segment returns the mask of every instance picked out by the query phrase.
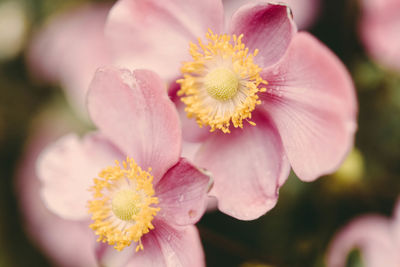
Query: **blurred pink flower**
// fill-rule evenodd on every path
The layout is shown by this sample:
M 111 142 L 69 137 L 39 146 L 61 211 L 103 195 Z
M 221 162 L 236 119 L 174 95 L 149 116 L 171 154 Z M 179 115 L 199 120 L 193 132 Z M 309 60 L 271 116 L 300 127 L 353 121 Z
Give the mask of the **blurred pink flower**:
M 366 49 L 373 59 L 385 66 L 400 71 L 400 17 L 399 13 L 400 7 L 400 0 L 360 0 L 361 8 L 361 18 L 359 26 L 360 35 Z
M 312 26 L 317 18 L 320 8 L 321 0 L 281 0 L 280 3 L 285 3 L 289 6 L 292 11 L 295 22 L 300 29 L 306 29 Z M 241 6 L 247 3 L 255 2 L 260 0 L 223 0 L 225 14 L 226 18 L 226 22 L 230 22 L 229 21 L 236 10 Z
M 86 114 L 85 103 L 85 98 L 88 86 L 97 68 L 111 62 L 109 49 L 103 34 L 104 26 L 109 9 L 108 5 L 93 4 L 81 6 L 64 13 L 54 15 L 40 31 L 38 31 L 31 43 L 27 56 L 28 65 L 33 73 L 38 77 L 52 83 L 60 83 L 63 88 L 72 106 L 82 115 Z
M 35 122 L 33 131 L 27 143 L 24 155 L 19 164 L 16 182 L 16 191 L 21 209 L 24 226 L 33 243 L 37 244 L 49 258 L 55 266 L 84 266 L 93 267 L 97 266 L 95 255 L 95 237 L 92 231 L 88 228 L 87 223 L 63 219 L 48 210 L 44 205 L 40 197 L 40 182 L 35 173 L 36 160 L 42 149 L 51 142 L 52 142 L 73 128 L 73 123 L 57 110 L 50 110 L 50 112 L 39 117 Z
M 73 134 L 66 135 L 43 152 L 38 162 L 38 175 L 42 183 L 42 196 L 47 208 L 62 218 L 88 225 L 88 206 L 94 222 L 90 225 L 102 241 L 107 242 L 119 250 L 125 248 L 121 254 L 116 252 L 111 246 L 99 243 L 95 254 L 104 265 L 103 256 L 111 255 L 111 265 L 116 266 L 114 259 L 127 266 L 204 266 L 204 259 L 200 241 L 197 231 L 193 224 L 199 220 L 205 210 L 210 179 L 191 165 L 187 160 L 180 158 L 181 142 L 181 133 L 178 116 L 173 104 L 169 99 L 164 84 L 158 76 L 149 71 L 139 70 L 133 72 L 111 68 L 98 70 L 91 84 L 88 94 L 88 108 L 93 122 L 99 127 L 99 132 L 88 134 L 82 140 Z M 110 168 L 115 160 L 127 162 Z
M 374 267 L 379 266 L 392 267 L 396 267 L 400 266 L 400 201 L 398 201 L 395 210 L 395 214 L 393 219 L 389 219 L 383 216 L 373 214 L 369 215 L 365 215 L 353 220 L 346 226 L 338 232 L 330 245 L 327 255 L 327 267 L 345 267 L 348 255 L 352 249 L 359 249 L 361 252 L 361 257 L 365 267 Z
M 241 7 L 233 16 L 226 30 L 230 35 L 236 34 L 233 42 L 227 41 L 230 36 L 217 34 L 224 31 L 224 15 L 222 2 L 210 0 L 203 1 L 171 0 L 162 3 L 152 0 L 145 1 L 119 0 L 111 10 L 106 26 L 106 36 L 110 39 L 115 57 L 119 63 L 128 66 L 142 66 L 157 71 L 169 82 L 183 76 L 179 82 L 182 86 L 172 83 L 170 93 L 181 115 L 184 139 L 202 143 L 196 147 L 184 148 L 184 154 L 193 156 L 196 164 L 212 172 L 214 179 L 214 187 L 210 193 L 218 198 L 219 210 L 240 219 L 254 219 L 264 214 L 276 204 L 279 189 L 287 178 L 291 165 L 297 175 L 304 181 L 311 181 L 322 175 L 333 172 L 340 164 L 352 146 L 356 123 L 357 106 L 352 81 L 344 66 L 331 51 L 308 33 L 298 32 L 286 6 L 261 2 L 252 3 Z M 187 50 L 190 42 L 207 34 L 208 41 L 192 45 L 189 54 Z M 186 119 L 184 108 L 202 125 L 207 127 L 199 128 L 195 121 Z M 250 119 L 255 126 L 241 124 Z M 183 75 L 179 70 L 184 60 Z M 209 133 L 208 125 L 217 132 Z M 236 128 L 232 129 L 229 124 L 234 124 Z M 185 101 L 186 107 L 179 100 Z M 176 90 L 181 98 L 175 95 Z M 258 54 L 252 52 L 259 49 Z

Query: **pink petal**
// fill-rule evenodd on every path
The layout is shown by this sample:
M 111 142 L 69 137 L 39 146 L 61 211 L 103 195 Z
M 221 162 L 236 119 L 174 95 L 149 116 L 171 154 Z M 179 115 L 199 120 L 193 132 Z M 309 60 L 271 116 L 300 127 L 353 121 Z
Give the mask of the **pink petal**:
M 327 267 L 345 267 L 348 254 L 354 249 L 360 248 L 362 257 L 365 267 L 374 267 L 378 266 L 393 267 L 397 267 L 400 263 L 400 259 L 398 255 L 398 249 L 394 245 L 390 230 L 390 224 L 389 220 L 383 217 L 375 215 L 371 215 L 361 217 L 353 221 L 349 224 L 336 235 L 329 248 L 327 256 Z
M 194 224 L 200 219 L 204 212 L 207 205 L 207 193 L 210 189 L 211 183 L 210 177 L 202 173 L 185 159 L 181 158 L 179 162 L 168 171 L 156 186 L 155 190 L 159 201 L 159 205 L 161 209 L 157 215 L 159 217 L 171 224 L 183 225 Z
M 195 119 L 186 117 L 188 116 L 184 109 L 187 106 L 182 102 L 181 102 L 179 98 L 175 100 L 174 101 L 175 105 L 179 115 L 182 127 L 182 132 L 184 141 L 195 142 L 201 142 L 205 140 L 209 135 L 210 133 L 208 128 L 204 127 L 200 128 Z
M 37 173 L 43 184 L 42 191 L 42 197 L 48 209 L 60 216 L 67 219 L 78 220 L 88 218 L 87 202 L 91 197 L 91 193 L 88 189 L 92 186 L 93 180 L 103 168 L 114 165 L 114 161 L 123 159 L 123 157 L 117 149 L 99 134 L 94 134 L 88 135 L 81 140 L 75 134 L 70 134 L 65 136 L 49 147 L 42 153 L 38 161 L 37 169 Z
M 193 118 L 187 118 L 187 114 L 184 110 L 186 106 L 181 100 L 177 93 L 180 89 L 180 85 L 175 82 L 169 85 L 168 89 L 168 93 L 170 98 L 174 103 L 178 112 L 181 121 L 183 138 L 185 141 L 194 142 L 200 142 L 207 138 L 209 131 L 206 127 L 200 128 L 196 122 Z
M 305 29 L 311 26 L 315 20 L 317 16 L 320 4 L 320 0 L 283 0 L 279 1 L 286 4 L 291 8 L 294 18 L 294 20 L 300 29 Z M 235 11 L 243 5 L 253 2 L 257 2 L 257 0 L 223 0 L 226 22 L 230 21 L 231 18 Z
M 210 194 L 216 196 L 218 200 L 218 206 L 221 211 L 236 218 L 243 220 L 250 220 L 258 218 L 275 206 L 278 196 L 278 189 L 284 182 L 289 174 L 290 167 L 284 154 L 283 148 L 277 132 L 266 119 L 261 118 L 256 121 L 256 126 L 247 125 L 242 129 L 234 130 L 231 134 L 215 133 L 206 141 L 198 153 L 195 161 L 198 166 L 203 167 L 210 171 L 214 180 L 214 186 Z
M 213 212 L 217 210 L 218 208 L 218 202 L 217 198 L 213 196 L 209 196 L 207 203 L 206 213 L 207 212 Z
M 160 76 L 169 81 L 177 76 L 182 61 L 189 58 L 189 42 L 204 36 L 209 28 L 216 32 L 221 32 L 223 25 L 223 12 L 221 0 L 180 0 L 176 1 L 170 0 L 161 1 L 155 0 L 141 0 L 135 1 L 125 0 L 121 0 L 114 5 L 110 13 L 106 28 L 106 35 L 109 37 L 118 65 L 132 69 L 141 68 L 146 68 L 157 72 Z
M 393 224 L 394 238 L 396 242 L 398 248 L 400 248 L 400 197 L 397 201 L 397 202 L 394 209 L 393 221 L 392 222 Z
M 200 267 L 205 266 L 204 256 L 199 236 L 197 230 L 194 226 L 187 226 L 178 228 L 174 228 L 162 221 L 154 222 L 155 229 L 143 236 L 142 240 L 144 249 L 145 250 L 135 253 L 131 261 L 127 265 L 127 267 L 145 266 L 148 267 L 170 267 L 168 266 L 184 267 L 188 266 L 193 267 Z
M 94 255 L 94 251 L 95 237 L 93 232 L 88 226 L 88 222 L 65 220 L 50 211 L 45 207 L 40 195 L 40 190 L 41 186 L 40 182 L 35 174 L 36 161 L 42 149 L 50 142 L 59 137 L 61 133 L 66 131 L 71 125 L 60 119 L 60 114 L 56 112 L 57 117 L 53 111 L 51 118 L 42 119 L 36 126 L 34 133 L 30 136 L 27 149 L 25 149 L 23 157 L 19 164 L 16 182 L 16 195 L 19 201 L 24 227 L 32 242 L 40 248 L 46 255 L 54 266 L 84 266 L 93 267 L 97 266 Z
M 390 68 L 400 71 L 400 22 L 399 9 L 400 11 L 400 1 L 396 0 L 380 0 L 378 1 L 365 0 L 361 1 L 362 12 L 363 11 L 359 26 L 361 37 L 368 53 L 378 62 Z
M 181 133 L 179 119 L 175 107 L 168 97 L 164 82 L 154 73 L 150 71 L 138 70 L 133 72 L 111 68 L 103 68 L 97 72 L 91 84 L 88 96 L 88 109 L 93 120 L 102 132 L 128 156 L 132 157 L 144 170 L 151 166 L 155 184 L 166 171 L 179 160 L 181 145 Z
M 181 157 L 183 157 L 187 159 L 192 162 L 193 162 L 196 154 L 202 144 L 200 141 L 199 143 L 189 142 L 183 141 L 182 144 L 182 150 Z
M 240 8 L 233 16 L 230 27 L 230 31 L 234 34 L 238 35 L 243 34 L 243 43 L 248 47 L 250 52 L 253 52 L 255 49 L 259 49 L 259 53 L 255 58 L 255 62 L 261 67 L 267 67 L 277 62 L 284 54 L 297 30 L 290 14 L 290 10 L 285 5 L 279 4 L 271 4 L 263 2 L 251 3 Z
M 130 246 L 123 249 L 125 250 L 119 251 L 118 251 L 112 246 L 107 243 L 97 242 L 96 245 L 96 257 L 98 261 L 98 266 L 103 266 L 122 267 L 126 267 L 128 262 L 129 262 L 133 255 L 135 250 L 135 245 L 133 244 Z
M 87 90 L 89 84 L 97 67 L 106 64 L 110 61 L 110 54 L 104 38 L 103 30 L 107 14 L 109 10 L 109 5 L 87 5 L 72 10 L 53 18 L 35 37 L 30 47 L 28 55 L 28 61 L 30 68 L 34 74 L 54 83 L 61 83 L 66 92 L 71 104 L 81 112 L 86 112 L 85 105 L 85 97 Z
M 293 40 L 288 52 L 280 62 L 274 66 L 265 70 L 263 76 L 269 83 L 267 93 L 262 95 L 263 104 L 259 108 L 269 114 L 271 118 L 276 125 L 283 142 L 284 147 L 292 167 L 296 173 L 302 180 L 311 181 L 322 175 L 333 172 L 341 163 L 352 146 L 356 124 L 357 103 L 355 97 L 355 91 L 350 77 L 342 63 L 323 45 L 307 33 L 299 33 Z
M 312 25 L 315 21 L 317 19 L 321 4 L 324 1 L 318 0 L 283 0 L 282 2 L 286 3 L 290 8 L 292 11 L 294 20 L 299 28 L 300 29 L 306 29 L 312 26 Z

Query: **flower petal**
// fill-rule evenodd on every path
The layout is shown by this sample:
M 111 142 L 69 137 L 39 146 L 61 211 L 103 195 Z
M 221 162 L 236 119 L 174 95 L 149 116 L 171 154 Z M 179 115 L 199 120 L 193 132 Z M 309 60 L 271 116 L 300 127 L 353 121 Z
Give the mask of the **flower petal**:
M 40 117 L 40 120 L 35 119 L 35 127 L 34 132 L 30 135 L 27 148 L 24 152 L 23 158 L 17 167 L 16 192 L 20 206 L 23 226 L 33 243 L 42 250 L 51 261 L 52 265 L 64 267 L 71 266 L 82 266 L 93 267 L 97 266 L 94 253 L 95 236 L 93 232 L 88 226 L 89 221 L 78 221 L 66 220 L 61 218 L 47 209 L 44 204 L 40 196 L 40 191 L 41 185 L 35 172 L 37 158 L 44 147 L 59 137 L 61 133 L 72 127 L 68 122 L 62 120 L 60 112 L 52 110 L 51 116 Z M 79 250 L 75 249 L 79 246 Z
M 393 233 L 394 237 L 397 247 L 400 248 L 400 198 L 398 198 L 394 208 L 392 225 L 394 234 Z
M 194 118 L 188 118 L 186 113 L 184 109 L 186 105 L 178 99 L 174 101 L 177 110 L 180 117 L 180 122 L 181 120 L 183 138 L 185 141 L 194 142 L 201 142 L 205 140 L 209 135 L 210 131 L 209 131 L 208 127 L 201 127 L 201 129 Z
M 282 145 L 278 135 L 276 131 L 265 118 L 261 118 L 256 120 L 257 126 L 245 125 L 243 129 L 238 129 L 229 134 L 215 133 L 203 145 L 197 155 L 195 163 L 199 166 L 207 169 L 212 173 L 214 180 L 214 186 L 210 194 L 216 196 L 218 200 L 218 206 L 221 211 L 236 218 L 244 220 L 250 220 L 258 218 L 275 206 L 278 196 L 278 189 L 284 182 L 289 174 L 290 167 L 284 153 Z
M 259 109 L 268 113 L 278 129 L 287 155 L 294 171 L 302 180 L 311 181 L 322 175 L 333 172 L 340 164 L 352 146 L 356 124 L 357 103 L 355 97 L 355 91 L 350 77 L 342 63 L 324 46 L 310 35 L 306 33 L 297 34 L 283 59 L 273 67 L 264 70 L 263 77 L 269 82 L 267 93 L 260 96 L 263 102 Z
M 290 8 L 292 11 L 294 20 L 299 28 L 300 29 L 305 29 L 310 28 L 317 18 L 320 10 L 321 2 L 324 2 L 320 0 L 301 0 L 303 1 L 295 0 L 283 0 L 282 2 L 287 4 Z
M 35 37 L 29 49 L 28 58 L 29 66 L 33 73 L 48 81 L 55 83 L 61 83 L 66 92 L 71 104 L 84 115 L 86 113 L 85 104 L 85 96 L 90 82 L 97 67 L 104 65 L 110 62 L 110 52 L 106 44 L 103 30 L 109 8 L 109 5 L 87 5 L 72 10 L 53 18 Z
M 171 83 L 168 89 L 169 97 L 174 103 L 178 112 L 180 119 L 182 127 L 182 133 L 184 141 L 195 142 L 201 142 L 209 136 L 209 130 L 205 127 L 200 128 L 195 119 L 193 118 L 188 118 L 187 114 L 185 110 L 186 105 L 182 102 L 180 97 L 176 94 L 180 89 L 180 85 L 176 83 Z
M 230 31 L 238 36 L 242 34 L 244 35 L 242 41 L 248 47 L 250 52 L 259 49 L 259 53 L 254 59 L 259 66 L 264 68 L 277 62 L 284 54 L 297 30 L 289 10 L 288 7 L 282 4 L 273 4 L 262 2 L 256 2 L 241 7 L 233 16 L 230 27 Z
M 100 242 L 96 242 L 96 257 L 98 265 L 99 266 L 125 267 L 132 257 L 133 253 L 135 249 L 135 244 L 132 244 L 128 247 L 121 251 L 118 251 L 112 246 L 107 243 Z
M 195 224 L 200 219 L 204 212 L 207 205 L 207 192 L 209 191 L 211 183 L 210 177 L 206 175 L 193 166 L 185 159 L 181 158 L 177 164 L 168 170 L 168 171 L 156 186 L 155 190 L 159 201 L 159 205 L 161 209 L 157 215 L 157 217 L 161 217 L 169 223 L 174 223 L 178 225 L 182 225 Z
M 133 72 L 111 68 L 105 68 L 97 71 L 89 89 L 88 100 L 88 109 L 93 120 L 102 132 L 128 156 L 132 157 L 144 170 L 151 166 L 155 184 L 169 168 L 179 160 L 181 145 L 181 134 L 179 118 L 173 103 L 169 100 L 165 86 L 159 77 L 151 71 L 137 70 Z
M 178 267 L 184 267 L 188 266 L 199 267 L 205 266 L 204 256 L 198 232 L 194 226 L 187 226 L 178 228 L 174 228 L 162 221 L 157 221 L 154 223 L 155 229 L 143 236 L 142 241 L 144 250 L 135 253 L 131 261 L 127 265 L 127 267 L 145 266 L 152 267 L 167 267 L 171 266 Z
M 320 0 L 280 0 L 279 2 L 285 3 L 289 6 L 293 13 L 294 20 L 300 29 L 305 29 L 312 25 L 315 20 L 317 16 L 320 4 Z M 245 4 L 258 1 L 256 0 L 223 0 L 226 22 L 230 21 L 231 18 L 235 11 L 241 6 Z
M 189 41 L 193 41 L 199 37 L 203 37 L 209 28 L 216 32 L 221 32 L 223 24 L 223 12 L 221 0 L 177 0 L 179 1 L 167 0 L 162 1 L 154 0 L 140 0 L 136 1 L 124 0 L 120 0 L 114 6 L 110 13 L 106 28 L 106 34 L 110 40 L 117 61 L 117 65 L 132 69 L 141 68 L 146 68 L 157 72 L 160 76 L 168 81 L 175 77 L 179 72 L 181 61 L 189 58 Z
M 376 215 L 367 215 L 354 220 L 337 234 L 331 244 L 327 256 L 327 267 L 345 267 L 348 254 L 350 253 L 352 249 L 359 248 L 366 267 L 382 266 L 393 267 L 399 266 L 400 260 L 398 256 L 398 248 L 395 247 L 391 235 L 390 221 L 386 218 Z
M 196 154 L 202 144 L 201 142 L 197 143 L 183 141 L 182 144 L 182 151 L 181 156 L 193 162 Z
M 42 191 L 42 197 L 47 207 L 53 212 L 66 219 L 78 220 L 89 217 L 87 209 L 87 202 L 91 196 L 89 189 L 93 182 L 93 178 L 97 177 L 98 173 L 107 166 L 112 166 L 115 160 L 119 160 L 123 159 L 119 151 L 103 137 L 99 134 L 86 135 L 81 141 L 75 134 L 68 134 L 42 152 L 37 164 L 37 173 L 43 184 Z

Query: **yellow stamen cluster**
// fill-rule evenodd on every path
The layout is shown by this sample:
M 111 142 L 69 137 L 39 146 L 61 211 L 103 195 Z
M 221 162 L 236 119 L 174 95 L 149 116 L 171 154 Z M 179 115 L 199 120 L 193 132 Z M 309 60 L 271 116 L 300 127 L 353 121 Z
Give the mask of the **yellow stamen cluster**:
M 152 206 L 158 203 L 157 197 L 152 197 L 155 193 L 152 185 L 153 177 L 150 173 L 151 169 L 144 171 L 140 168 L 132 158 L 128 158 L 122 163 L 122 168 L 117 160 L 115 166 L 106 168 L 100 172 L 99 177 L 94 179 L 94 186 L 90 188 L 93 193 L 93 200 L 88 201 L 89 212 L 91 213 L 93 222 L 90 226 L 95 232 L 99 236 L 97 241 L 107 242 L 119 251 L 128 246 L 133 242 L 137 242 L 136 251 L 144 248 L 141 242 L 142 236 L 155 227 L 151 223 L 160 208 Z
M 206 35 L 208 43 L 204 44 L 199 37 L 198 41 L 199 45 L 190 42 L 190 51 L 193 61 L 183 63 L 181 70 L 183 74 L 183 78 L 176 81 L 182 86 L 178 94 L 186 105 L 185 110 L 189 118 L 195 118 L 200 127 L 206 126 L 210 126 L 212 132 L 219 129 L 226 133 L 230 133 L 229 129 L 231 122 L 236 129 L 238 127 L 243 128 L 243 120 L 247 120 L 250 124 L 255 125 L 255 123 L 250 121 L 251 117 L 251 113 L 260 102 L 257 93 L 266 91 L 266 88 L 259 88 L 260 84 L 266 85 L 268 83 L 260 77 L 261 68 L 254 63 L 253 59 L 258 53 L 257 49 L 250 55 L 249 50 L 242 42 L 243 34 L 238 37 L 233 34 L 233 44 L 230 35 L 217 35 L 210 30 Z

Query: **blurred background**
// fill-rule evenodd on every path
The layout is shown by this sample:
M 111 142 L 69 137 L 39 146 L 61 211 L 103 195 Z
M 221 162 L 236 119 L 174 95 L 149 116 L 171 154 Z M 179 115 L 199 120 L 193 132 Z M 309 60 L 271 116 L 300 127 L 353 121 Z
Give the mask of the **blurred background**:
M 361 2 L 354 0 L 321 0 L 314 19 L 305 27 L 330 48 L 345 64 L 353 77 L 357 90 L 359 104 L 358 131 L 356 136 L 355 149 L 338 172 L 311 183 L 303 183 L 292 174 L 281 190 L 277 206 L 258 220 L 248 222 L 236 220 L 218 212 L 208 212 L 198 224 L 207 260 L 207 266 L 283 266 L 324 266 L 324 258 L 330 241 L 342 226 L 359 215 L 367 213 L 378 213 L 390 217 L 400 190 L 400 70 L 381 62 L 369 53 L 359 31 L 362 13 Z M 91 124 L 70 105 L 60 85 L 41 81 L 35 74 L 35 70 L 27 64 L 28 48 L 34 35 L 50 17 L 87 2 L 83 0 L 0 0 L 0 215 L 0 266 L 48 266 L 55 265 L 37 240 L 38 231 L 46 231 L 47 225 L 29 226 L 29 220 L 47 215 L 45 210 L 25 211 L 34 200 L 38 185 L 34 178 L 34 158 L 44 144 L 68 131 L 84 132 L 92 129 Z M 358 251 L 353 251 L 348 258 L 348 267 L 363 266 Z M 57 236 L 57 229 L 53 229 L 53 234 Z M 109 3 L 113 1 L 91 1 Z

